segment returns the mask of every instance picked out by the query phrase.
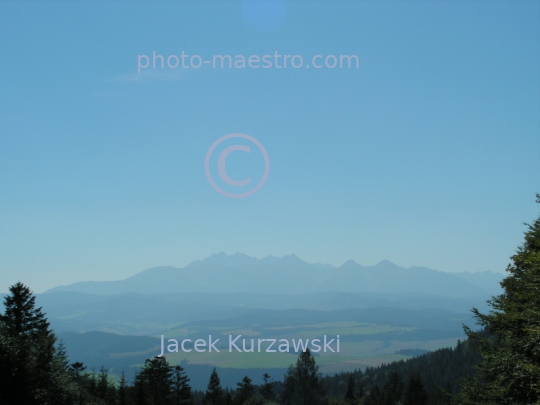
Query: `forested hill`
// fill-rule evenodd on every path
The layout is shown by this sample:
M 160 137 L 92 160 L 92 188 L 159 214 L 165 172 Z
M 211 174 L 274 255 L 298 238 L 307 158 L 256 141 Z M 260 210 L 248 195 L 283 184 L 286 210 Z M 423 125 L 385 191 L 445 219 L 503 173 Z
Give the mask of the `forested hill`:
M 381 397 L 386 396 L 401 385 L 401 389 L 413 376 L 419 374 L 428 394 L 428 405 L 445 403 L 438 389 L 439 386 L 450 393 L 458 392 L 458 383 L 460 379 L 475 374 L 475 365 L 479 364 L 481 360 L 480 354 L 474 350 L 473 343 L 468 339 L 459 342 L 455 348 L 444 348 L 413 358 L 366 369 L 365 372 L 358 371 L 350 373 L 344 373 L 324 378 L 324 383 L 330 397 L 343 397 L 346 392 L 349 379 L 353 377 L 357 390 L 362 389 L 373 397 L 380 395 Z M 379 403 L 378 398 L 372 398 L 374 404 Z M 486 337 L 487 333 L 481 332 L 482 336 Z

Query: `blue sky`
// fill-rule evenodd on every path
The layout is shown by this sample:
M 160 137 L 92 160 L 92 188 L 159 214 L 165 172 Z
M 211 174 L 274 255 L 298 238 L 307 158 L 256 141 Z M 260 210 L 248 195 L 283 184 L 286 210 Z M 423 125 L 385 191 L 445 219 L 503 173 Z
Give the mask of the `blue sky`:
M 216 252 L 240 252 L 257 257 L 294 253 L 304 260 L 339 265 L 350 258 L 368 266 L 385 258 L 403 266 L 419 265 L 446 271 L 503 271 L 522 239 L 523 223 L 539 215 L 533 196 L 540 188 L 540 3 L 535 1 L 413 2 L 274 1 L 271 5 L 251 2 L 0 2 L 0 292 L 19 279 L 38 292 L 75 281 L 120 279 L 157 265 L 182 266 Z M 205 177 L 204 158 L 215 140 L 230 133 L 245 133 L 259 140 L 269 154 L 270 173 L 261 189 L 247 198 L 227 198 L 213 189 Z M 148 68 L 137 74 L 137 56 L 154 52 L 164 55 L 196 54 L 209 60 L 215 54 L 246 55 L 301 54 L 305 64 L 299 69 L 212 69 L 209 64 L 196 69 Z M 234 179 L 260 180 L 264 167 L 261 153 L 246 140 L 238 141 L 252 152 L 233 151 L 227 159 L 227 174 Z M 356 54 L 360 67 L 352 69 L 306 68 L 314 55 Z M 217 180 L 217 155 L 211 157 L 211 173 Z M 230 139 L 219 147 L 235 145 Z

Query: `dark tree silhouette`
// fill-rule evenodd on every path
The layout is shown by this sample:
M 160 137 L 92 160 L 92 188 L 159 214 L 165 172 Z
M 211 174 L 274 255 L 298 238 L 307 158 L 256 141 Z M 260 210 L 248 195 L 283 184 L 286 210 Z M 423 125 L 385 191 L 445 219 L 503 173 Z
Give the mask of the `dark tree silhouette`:
M 97 381 L 97 388 L 96 386 L 97 395 L 99 398 L 104 399 L 106 398 L 109 387 L 109 383 L 108 370 L 103 367 L 101 367 L 99 375 Z
M 136 377 L 136 382 L 139 386 L 139 392 L 138 401 L 149 401 L 153 404 L 167 404 L 172 395 L 173 384 L 172 377 L 173 373 L 172 368 L 164 357 L 155 356 L 154 358 L 146 360 L 140 372 Z
M 319 368 L 309 349 L 304 352 L 300 353 L 299 357 L 295 366 L 290 366 L 285 376 L 284 387 L 282 395 L 282 403 L 289 405 L 315 405 L 325 403 L 325 391 L 322 385 L 320 373 L 318 371 Z
M 190 380 L 185 373 L 183 367 L 178 365 L 173 368 L 172 383 L 173 397 L 174 399 L 172 403 L 175 405 L 187 405 L 191 404 L 193 400 L 193 396 L 190 384 L 189 383 Z
M 270 376 L 267 372 L 263 375 L 263 379 L 264 383 L 260 389 L 260 393 L 262 397 L 268 400 L 272 400 L 275 396 L 273 390 L 273 383 L 270 382 Z
M 64 358 L 55 358 L 56 351 L 54 346 L 56 339 L 45 317 L 40 308 L 35 308 L 35 298 L 28 287 L 20 282 L 10 287 L 10 294 L 4 298 L 5 311 L 4 315 L 0 315 L 0 357 L 2 361 L 2 382 L 0 386 L 0 402 L 7 405 L 14 404 L 20 405 L 45 403 L 49 401 L 64 401 L 63 396 L 69 388 L 61 379 Z
M 215 368 L 214 368 L 212 372 L 210 377 L 208 386 L 204 396 L 204 405 L 222 405 L 224 401 L 224 393 L 220 381 L 219 377 Z
M 117 393 L 118 405 L 127 405 L 128 403 L 127 390 L 128 392 L 128 386 L 126 378 L 125 373 L 126 372 L 122 371 L 120 381 L 119 381 Z
M 238 388 L 235 395 L 233 403 L 238 405 L 242 405 L 246 401 L 254 396 L 254 392 L 255 390 L 252 384 L 252 380 L 246 375 L 241 382 L 237 383 Z
M 355 380 L 352 374 L 349 377 L 347 384 L 347 390 L 345 394 L 344 399 L 350 404 L 354 404 L 357 398 L 356 396 L 355 389 Z
M 385 399 L 384 401 L 386 405 L 394 405 L 398 403 L 402 397 L 404 385 L 402 377 L 396 372 L 391 372 L 388 381 L 384 384 L 383 389 L 384 394 L 383 395 Z
M 427 396 L 421 376 L 417 373 L 414 373 L 409 379 L 406 385 L 403 397 L 403 405 L 425 405 L 427 402 Z

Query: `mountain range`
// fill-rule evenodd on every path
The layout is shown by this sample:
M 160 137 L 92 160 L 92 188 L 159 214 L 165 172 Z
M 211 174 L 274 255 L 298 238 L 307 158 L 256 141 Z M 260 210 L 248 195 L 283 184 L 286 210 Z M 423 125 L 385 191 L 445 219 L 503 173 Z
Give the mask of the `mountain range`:
M 451 346 L 464 337 L 462 325 L 475 326 L 470 310 L 473 306 L 486 313 L 489 309 L 485 301 L 501 292 L 500 282 L 505 275 L 488 271 L 476 273 L 447 273 L 423 267 L 401 267 L 385 259 L 373 266 L 363 266 L 351 260 L 340 266 L 307 263 L 294 255 L 258 259 L 239 253 L 232 255 L 218 253 L 180 268 L 166 266 L 150 268 L 123 280 L 113 281 L 87 281 L 54 288 L 36 297 L 36 304 L 42 307 L 55 332 L 65 343 L 71 358 L 98 370 L 103 365 L 116 375 L 124 369 L 131 377 L 147 357 L 158 353 L 160 336 L 195 339 L 204 336 L 219 336 L 225 341 L 227 334 L 276 337 L 320 336 L 324 334 L 340 335 L 345 351 L 340 357 L 322 356 L 318 359 L 322 372 L 340 372 L 401 359 L 405 356 L 401 351 L 430 350 Z M 282 358 L 269 359 L 239 355 L 207 358 L 184 353 L 170 359 L 186 365 L 195 386 L 203 388 L 213 367 L 222 367 L 226 384 L 234 384 L 248 368 L 259 376 L 268 371 L 273 375 L 282 373 L 295 359 L 295 355 L 287 354 Z M 273 371 L 259 369 L 263 364 Z
M 87 281 L 54 288 L 46 292 L 61 292 L 66 291 L 105 295 L 127 293 L 157 294 L 162 293 L 244 293 L 267 294 L 305 294 L 322 292 L 399 294 L 410 293 L 431 294 L 450 297 L 463 297 L 482 296 L 488 298 L 501 292 L 499 283 L 505 275 L 488 271 L 477 273 L 448 273 L 427 268 L 414 266 L 407 268 L 401 267 L 387 260 L 382 261 L 372 266 L 363 266 L 351 260 L 338 267 L 320 264 L 310 264 L 291 254 L 281 258 L 270 256 L 260 259 L 237 253 L 231 256 L 222 252 L 201 260 L 195 261 L 182 268 L 166 266 L 150 268 L 124 280 L 112 281 Z

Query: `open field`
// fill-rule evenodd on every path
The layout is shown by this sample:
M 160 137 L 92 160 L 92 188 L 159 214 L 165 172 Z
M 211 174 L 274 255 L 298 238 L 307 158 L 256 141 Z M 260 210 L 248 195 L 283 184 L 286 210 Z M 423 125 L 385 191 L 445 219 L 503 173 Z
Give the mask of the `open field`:
M 394 353 L 402 349 L 415 349 L 434 350 L 444 347 L 450 347 L 456 344 L 458 337 L 446 339 L 422 342 L 415 342 L 411 345 L 398 341 L 392 341 L 389 345 L 377 340 L 362 342 L 352 342 L 348 344 L 342 343 L 340 353 L 314 353 L 317 362 L 321 368 L 321 372 L 329 373 L 343 371 L 351 369 L 364 369 L 368 366 L 374 366 L 392 361 L 409 358 L 411 357 Z M 249 353 L 229 352 L 227 348 L 218 353 L 204 353 L 190 352 L 168 353 L 166 356 L 168 361 L 175 364 L 186 361 L 192 364 L 207 364 L 219 367 L 243 369 L 248 368 L 270 367 L 285 368 L 297 361 L 297 353 L 271 353 L 261 352 Z
M 388 306 L 373 308 L 352 307 L 324 311 L 313 309 L 253 309 L 225 306 L 218 308 L 217 304 L 198 307 L 191 313 L 179 310 L 176 305 L 171 305 L 177 296 L 154 297 L 129 295 L 109 297 L 70 295 L 71 303 L 65 301 L 43 308 L 52 314 L 51 323 L 55 329 L 59 326 L 59 336 L 65 342 L 71 361 L 83 361 L 88 368 L 98 370 L 103 366 L 113 375 L 119 375 L 124 370 L 131 379 L 146 359 L 161 354 L 161 335 L 177 341 L 203 339 L 207 341 L 210 334 L 213 341 L 220 339 L 216 346 L 220 352 L 187 352 L 165 353 L 171 364 L 183 363 L 194 385 L 203 389 L 214 366 L 218 369 L 225 385 L 234 386 L 246 373 L 257 381 L 265 371 L 280 378 L 283 372 L 298 359 L 291 341 L 321 339 L 326 335 L 329 340 L 340 336 L 340 353 L 320 352 L 314 354 L 322 373 L 333 373 L 361 369 L 409 357 L 395 352 L 406 349 L 433 350 L 454 345 L 463 336 L 462 323 L 473 326 L 470 314 L 439 308 L 403 308 Z M 250 348 L 252 338 L 257 346 L 258 339 L 287 339 L 291 344 L 289 353 L 265 353 L 266 344 L 262 344 L 260 353 L 229 352 L 229 335 L 242 337 L 236 342 L 241 349 L 242 339 L 246 339 L 246 348 Z M 112 301 L 115 305 L 106 310 Z
M 234 336 L 243 335 L 236 343 L 242 349 L 242 338 L 246 338 L 246 348 L 251 348 L 251 338 L 257 346 L 257 339 L 271 338 L 293 340 L 317 339 L 326 334 L 330 340 L 340 336 L 340 353 L 322 352 L 314 353 L 322 372 L 329 373 L 373 366 L 397 359 L 405 359 L 409 357 L 395 353 L 400 350 L 407 349 L 434 350 L 443 347 L 453 346 L 463 335 L 458 331 L 446 331 L 444 338 L 431 339 L 428 332 L 424 338 L 417 338 L 423 331 L 418 327 L 404 327 L 339 321 L 299 326 L 290 325 L 278 328 L 253 325 L 241 327 L 221 326 L 212 327 L 191 325 L 183 328 L 176 328 L 164 333 L 166 346 L 168 339 L 175 339 L 179 342 L 184 339 L 206 339 L 211 335 L 213 341 L 219 340 L 215 347 L 221 352 L 198 352 L 194 350 L 187 352 L 165 353 L 169 362 L 173 364 L 184 362 L 194 365 L 208 365 L 223 368 L 243 369 L 267 367 L 274 368 L 286 368 L 296 361 L 297 356 L 291 344 L 290 353 L 267 353 L 265 344 L 261 344 L 261 352 L 241 352 L 234 350 L 229 353 L 229 334 Z M 141 366 L 145 359 L 160 354 L 161 348 L 160 334 L 153 337 L 122 336 L 96 332 L 84 334 L 63 333 L 59 336 L 64 340 L 73 359 L 82 360 L 91 367 L 98 369 L 104 365 L 114 370 Z M 335 341 L 332 347 L 336 350 Z

